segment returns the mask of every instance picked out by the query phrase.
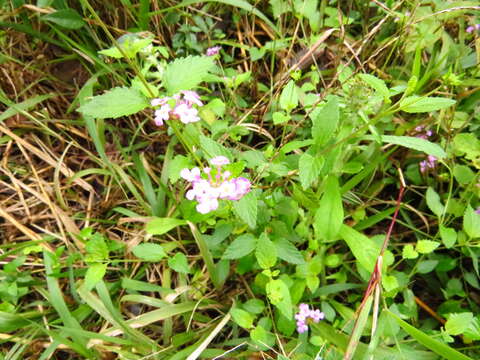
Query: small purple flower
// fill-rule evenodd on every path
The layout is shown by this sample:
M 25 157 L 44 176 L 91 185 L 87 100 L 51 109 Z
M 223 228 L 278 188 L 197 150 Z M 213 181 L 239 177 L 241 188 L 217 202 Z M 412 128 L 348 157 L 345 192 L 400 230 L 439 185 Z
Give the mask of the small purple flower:
M 471 26 L 468 26 L 466 29 L 467 34 L 468 33 L 471 33 L 475 31 L 476 30 L 480 30 L 480 24 L 475 24 Z
M 419 163 L 421 173 L 425 173 L 428 169 L 432 169 L 436 167 L 437 158 L 435 156 L 429 155 L 428 155 L 426 160 L 421 161 L 420 164 Z
M 415 135 L 415 137 L 423 139 L 427 139 L 433 135 L 433 132 L 430 130 L 425 130 L 425 126 L 421 125 L 418 126 L 414 128 L 417 133 L 417 135 Z
M 475 211 L 476 214 L 480 215 L 480 207 L 478 207 Z
M 164 121 L 168 120 L 170 116 L 170 114 L 171 108 L 169 104 L 163 104 L 159 109 L 155 111 L 155 116 L 154 120 L 156 125 L 158 126 L 162 126 Z
M 155 110 L 155 124 L 158 126 L 162 126 L 164 122 L 172 117 L 177 118 L 185 124 L 200 121 L 200 117 L 198 115 L 198 109 L 194 105 L 198 107 L 204 106 L 196 92 L 187 90 L 176 94 L 171 97 L 156 98 L 151 100 L 151 105 L 154 107 L 160 106 L 160 109 Z
M 191 106 L 194 104 L 201 107 L 203 104 L 200 100 L 200 98 L 198 94 L 194 91 L 190 91 L 189 90 L 185 91 L 181 91 L 182 94 L 184 99 L 189 106 Z
M 298 333 L 305 333 L 308 329 L 308 325 L 309 319 L 317 324 L 319 321 L 324 319 L 324 313 L 317 309 L 310 309 L 308 304 L 301 303 L 299 306 L 299 312 L 295 316 L 297 328 Z
M 190 106 L 186 103 L 180 103 L 179 102 L 173 111 L 174 116 L 175 115 L 179 118 L 182 123 L 186 124 L 196 122 L 200 120 L 198 116 L 198 111 L 197 109 Z
M 221 49 L 221 47 L 219 46 L 213 46 L 215 47 L 211 47 L 206 50 L 206 55 L 209 56 L 213 56 L 218 54 Z

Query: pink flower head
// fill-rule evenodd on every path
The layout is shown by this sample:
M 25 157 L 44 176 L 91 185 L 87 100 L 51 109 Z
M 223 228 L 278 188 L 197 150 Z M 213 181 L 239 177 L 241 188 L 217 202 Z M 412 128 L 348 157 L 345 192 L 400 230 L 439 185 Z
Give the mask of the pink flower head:
M 466 29 L 467 34 L 468 33 L 471 33 L 475 31 L 476 30 L 480 30 L 480 24 L 475 24 L 471 26 L 468 26 Z
M 181 104 L 177 104 L 177 105 L 173 111 L 173 114 L 177 116 L 180 120 L 182 122 L 186 124 L 196 122 L 200 120 L 198 116 L 198 111 L 197 109 L 190 106 L 186 103 L 179 103 Z
M 211 47 L 207 49 L 206 54 L 208 56 L 213 56 L 218 54 L 221 49 L 221 47 L 219 46 L 213 46 L 215 47 Z
M 162 126 L 164 121 L 168 120 L 170 118 L 170 114 L 171 108 L 169 104 L 164 104 L 157 110 L 155 110 L 155 116 L 154 120 L 156 125 L 158 126 Z
M 308 331 L 308 325 L 309 319 L 317 324 L 319 321 L 324 319 L 324 313 L 317 309 L 310 309 L 307 304 L 303 303 L 299 305 L 299 312 L 295 316 L 297 328 L 298 333 L 303 333 Z
M 221 166 L 229 164 L 230 162 L 228 158 L 224 156 L 217 156 L 211 159 L 210 158 L 210 163 L 213 165 L 217 166 Z
M 187 104 L 191 106 L 193 104 L 194 104 L 201 107 L 203 104 L 200 100 L 200 98 L 198 94 L 194 91 L 190 91 L 189 90 L 185 91 L 182 91 L 183 97 Z

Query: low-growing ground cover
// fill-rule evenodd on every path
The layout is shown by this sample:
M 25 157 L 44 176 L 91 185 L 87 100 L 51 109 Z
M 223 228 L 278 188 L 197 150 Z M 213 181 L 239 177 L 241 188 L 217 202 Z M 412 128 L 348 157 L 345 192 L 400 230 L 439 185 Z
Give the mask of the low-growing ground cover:
M 2 359 L 421 359 L 478 359 L 480 289 L 478 264 L 480 231 L 480 67 L 480 7 L 477 1 L 361 1 L 305 0 L 130 1 L 46 0 L 31 2 L 0 0 L 0 71 L 0 155 L 0 346 Z

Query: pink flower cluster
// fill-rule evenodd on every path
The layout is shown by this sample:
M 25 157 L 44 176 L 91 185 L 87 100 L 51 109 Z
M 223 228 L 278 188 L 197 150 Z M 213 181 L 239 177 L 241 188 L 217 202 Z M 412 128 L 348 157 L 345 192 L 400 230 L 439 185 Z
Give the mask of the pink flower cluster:
M 434 133 L 430 130 L 425 130 L 425 126 L 421 125 L 415 127 L 415 131 L 417 131 L 417 133 L 416 137 L 418 138 L 425 139 L 425 140 L 432 136 L 433 134 Z
M 310 318 L 313 322 L 318 323 L 319 321 L 324 319 L 324 313 L 317 309 L 310 309 L 308 304 L 301 303 L 299 306 L 299 312 L 295 316 L 297 328 L 298 333 L 303 333 L 308 331 L 308 321 Z
M 218 156 L 211 159 L 210 163 L 217 168 L 212 170 L 210 167 L 205 167 L 202 172 L 198 167 L 191 169 L 185 168 L 180 172 L 180 176 L 191 183 L 192 187 L 186 194 L 187 200 L 196 200 L 198 203 L 196 208 L 199 213 L 205 214 L 217 209 L 219 204 L 219 199 L 223 199 L 236 201 L 240 199 L 249 192 L 251 188 L 251 184 L 249 180 L 243 177 L 232 178 L 230 171 L 222 171 L 222 166 L 229 164 L 229 160 L 223 156 Z
M 428 155 L 426 160 L 421 161 L 419 164 L 421 173 L 425 173 L 428 169 L 432 169 L 436 167 L 437 158 L 435 156 L 429 155 Z
M 476 24 L 469 26 L 466 28 L 466 32 L 469 33 L 471 33 L 475 31 L 476 30 L 480 30 L 480 24 Z
M 219 46 L 213 46 L 215 47 L 211 47 L 206 50 L 206 55 L 209 56 L 213 56 L 218 54 L 221 49 L 221 47 Z
M 182 91 L 170 97 L 156 98 L 151 101 L 151 105 L 155 107 L 160 105 L 160 109 L 155 110 L 155 116 L 154 121 L 157 126 L 162 126 L 167 119 L 175 118 L 186 124 L 199 121 L 198 110 L 194 105 L 200 107 L 204 105 L 200 100 L 199 95 L 193 91 Z

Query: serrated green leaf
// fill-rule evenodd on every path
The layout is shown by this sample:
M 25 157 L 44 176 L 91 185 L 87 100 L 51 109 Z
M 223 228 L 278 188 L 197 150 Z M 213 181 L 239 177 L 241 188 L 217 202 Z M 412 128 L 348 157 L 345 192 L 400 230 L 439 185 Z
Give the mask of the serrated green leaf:
M 303 153 L 299 160 L 299 174 L 301 185 L 304 190 L 308 189 L 312 184 L 319 176 L 321 171 L 324 164 L 324 158 L 320 156 L 315 157 L 307 153 Z
M 440 197 L 436 191 L 431 187 L 428 187 L 426 194 L 426 199 L 427 205 L 430 209 L 436 216 L 440 218 L 441 217 L 443 213 L 445 208 L 441 201 Z
M 164 74 L 163 83 L 169 94 L 172 95 L 182 90 L 188 90 L 192 89 L 205 79 L 209 72 L 214 66 L 214 62 L 212 57 L 202 56 L 189 56 L 185 58 L 178 58 L 169 64 L 166 69 Z
M 430 112 L 439 110 L 447 108 L 453 106 L 456 102 L 455 100 L 446 98 L 432 97 L 409 96 L 404 99 L 400 102 L 400 110 L 410 113 L 415 113 Z
M 273 305 L 277 307 L 280 312 L 287 318 L 292 318 L 292 305 L 290 293 L 288 288 L 286 284 L 280 279 L 275 280 L 271 280 L 267 283 L 266 288 L 267 296 L 269 300 Z
M 268 269 L 272 267 L 276 264 L 277 258 L 277 252 L 276 248 L 274 244 L 268 237 L 266 233 L 262 233 L 257 241 L 255 255 L 259 264 L 262 269 Z
M 408 244 L 404 246 L 402 253 L 402 257 L 405 259 L 416 259 L 419 255 L 415 250 L 413 246 L 414 245 Z
M 146 224 L 146 233 L 154 235 L 160 235 L 164 234 L 178 226 L 185 225 L 187 221 L 183 220 L 174 218 L 161 218 L 155 217 Z
M 369 85 L 377 92 L 387 100 L 390 96 L 390 92 L 384 81 L 370 74 L 359 74 L 359 77 Z
M 200 135 L 200 146 L 202 150 L 209 159 L 210 159 L 217 156 L 223 156 L 227 157 L 231 162 L 233 158 L 229 150 L 218 142 L 213 140 L 209 137 L 203 136 L 205 135 Z
M 454 138 L 453 142 L 455 150 L 465 154 L 465 157 L 470 160 L 474 160 L 476 158 L 480 156 L 480 140 L 474 134 L 470 133 L 460 133 L 462 134 L 457 134 Z
M 62 27 L 68 29 L 79 29 L 85 25 L 85 23 L 83 19 L 78 12 L 72 9 L 62 9 L 43 16 L 40 18 L 43 20 L 49 21 L 61 26 Z
M 176 155 L 173 159 L 173 160 L 168 163 L 168 177 L 170 181 L 170 182 L 175 183 L 180 177 L 180 173 L 182 169 L 192 167 L 189 165 L 191 165 L 189 160 L 186 156 L 180 155 Z
M 419 240 L 416 245 L 416 251 L 421 254 L 428 254 L 433 252 L 440 244 L 440 243 L 434 241 L 428 240 Z
M 284 238 L 282 238 L 275 242 L 275 245 L 277 249 L 277 253 L 279 258 L 290 263 L 298 265 L 305 264 L 304 258 L 299 250 L 288 240 Z
M 338 99 L 336 96 L 332 96 L 323 107 L 315 109 L 310 115 L 312 122 L 312 127 L 311 131 L 312 137 L 317 145 L 321 146 L 327 143 L 331 138 L 335 132 L 337 128 L 339 120 L 340 115 Z
M 456 243 L 457 239 L 457 234 L 455 230 L 456 229 L 446 227 L 442 225 L 439 226 L 440 234 L 442 241 L 446 248 L 450 248 Z
M 95 264 L 90 264 L 86 272 L 84 285 L 88 291 L 92 290 L 99 281 L 102 280 L 106 272 L 107 268 L 107 264 L 101 263 L 93 263 Z
M 319 206 L 315 214 L 314 225 L 315 234 L 318 239 L 323 239 L 329 241 L 334 240 L 337 236 L 343 221 L 344 214 L 342 201 L 338 179 L 334 176 L 329 176 L 326 184 L 324 193 L 320 201 Z
M 468 328 L 473 320 L 473 313 L 469 312 L 463 313 L 452 313 L 448 318 L 447 322 L 445 324 L 445 331 L 450 335 L 455 336 L 463 334 Z
M 152 43 L 153 37 L 145 38 L 133 33 L 123 35 L 116 41 L 128 58 L 134 58 L 137 53 Z M 123 57 L 123 55 L 119 48 L 114 46 L 107 49 L 102 50 L 97 53 L 119 59 Z
M 257 198 L 254 192 L 250 192 L 239 200 L 237 201 L 233 201 L 233 207 L 235 212 L 250 228 L 254 229 L 256 225 L 258 209 L 258 203 Z
M 183 273 L 186 274 L 190 273 L 190 270 L 186 256 L 182 253 L 178 253 L 173 256 L 173 257 L 168 259 L 168 264 L 170 268 L 179 273 Z
M 221 259 L 227 259 L 232 260 L 241 258 L 249 254 L 256 249 L 256 245 L 257 239 L 253 235 L 249 234 L 245 234 L 238 237 L 228 246 L 223 255 Z
M 231 314 L 233 319 L 237 324 L 243 328 L 248 329 L 249 329 L 253 326 L 253 322 L 254 318 L 251 314 L 244 310 L 238 308 L 234 308 L 230 310 L 230 314 Z
M 91 238 L 87 241 L 85 249 L 87 254 L 85 260 L 89 262 L 102 261 L 108 259 L 109 252 L 107 244 L 106 244 L 104 236 L 98 233 L 96 233 L 91 236 Z
M 138 90 L 125 87 L 116 87 L 102 95 L 95 96 L 89 101 L 83 105 L 77 110 L 85 116 L 102 119 L 105 118 L 116 118 L 133 114 L 138 112 L 150 106 L 147 100 Z
M 158 244 L 150 243 L 143 243 L 145 244 L 140 244 L 136 246 L 132 249 L 133 254 L 137 257 L 145 261 L 154 262 L 160 261 L 162 259 L 167 256 L 162 246 Z
M 472 238 L 480 238 L 480 214 L 477 214 L 470 205 L 468 205 L 465 212 L 463 219 L 463 228 L 468 235 Z

